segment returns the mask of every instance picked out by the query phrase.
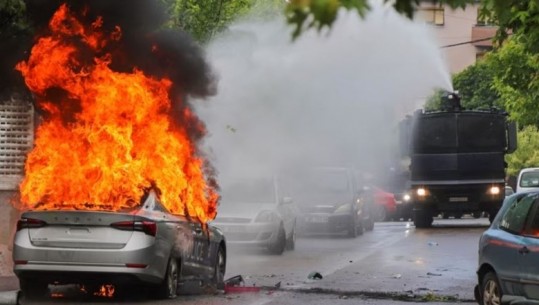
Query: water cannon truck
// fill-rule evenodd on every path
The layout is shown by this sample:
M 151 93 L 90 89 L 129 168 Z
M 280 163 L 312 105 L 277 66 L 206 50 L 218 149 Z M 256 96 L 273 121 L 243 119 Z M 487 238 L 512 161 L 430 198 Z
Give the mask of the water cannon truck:
M 443 97 L 441 110 L 437 111 L 418 110 L 400 122 L 400 145 L 402 157 L 409 157 L 410 184 L 410 205 L 412 206 L 414 223 L 418 229 L 432 226 L 433 217 L 441 214 L 446 215 L 479 214 L 487 212 L 491 222 L 501 206 L 505 196 L 505 175 L 506 169 L 505 154 L 514 152 L 517 146 L 516 135 L 516 123 L 508 121 L 508 113 L 494 108 L 483 110 L 467 110 L 462 107 L 458 93 L 452 91 Z

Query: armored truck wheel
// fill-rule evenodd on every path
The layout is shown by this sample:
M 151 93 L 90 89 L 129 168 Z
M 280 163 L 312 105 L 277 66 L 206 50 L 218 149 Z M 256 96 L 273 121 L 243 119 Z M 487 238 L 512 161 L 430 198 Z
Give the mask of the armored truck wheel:
M 427 210 L 414 210 L 414 225 L 418 228 L 426 228 L 431 227 L 433 220 L 432 214 Z

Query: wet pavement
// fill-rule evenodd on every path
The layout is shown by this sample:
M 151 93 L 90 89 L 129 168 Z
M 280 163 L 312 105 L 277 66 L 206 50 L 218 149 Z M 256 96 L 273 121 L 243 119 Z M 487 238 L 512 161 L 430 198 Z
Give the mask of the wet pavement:
M 433 229 L 416 229 L 409 222 L 395 222 L 377 223 L 373 232 L 368 232 L 356 238 L 319 236 L 297 239 L 296 250 L 287 252 L 280 256 L 267 254 L 263 249 L 233 249 L 229 251 L 226 277 L 242 274 L 247 284 L 265 288 L 260 292 L 253 294 L 206 295 L 182 296 L 178 299 L 156 302 L 149 297 L 143 297 L 126 300 L 82 300 L 66 298 L 51 300 L 44 300 L 34 303 L 23 300 L 20 304 L 79 303 L 90 304 L 94 302 L 112 304 L 117 303 L 178 304 L 265 304 L 405 304 L 400 301 L 430 301 L 432 305 L 440 301 L 447 303 L 473 302 L 473 288 L 476 282 L 477 248 L 479 236 L 488 227 L 488 219 L 469 219 L 457 220 L 436 220 Z M 318 272 L 324 277 L 318 280 L 308 279 L 308 275 L 314 271 Z

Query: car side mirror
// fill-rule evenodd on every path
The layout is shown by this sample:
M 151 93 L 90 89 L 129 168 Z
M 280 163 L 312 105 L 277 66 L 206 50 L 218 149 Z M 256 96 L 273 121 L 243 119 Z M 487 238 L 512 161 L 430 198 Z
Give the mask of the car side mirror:
M 283 205 L 285 205 L 293 203 L 293 199 L 290 197 L 283 197 L 280 202 Z

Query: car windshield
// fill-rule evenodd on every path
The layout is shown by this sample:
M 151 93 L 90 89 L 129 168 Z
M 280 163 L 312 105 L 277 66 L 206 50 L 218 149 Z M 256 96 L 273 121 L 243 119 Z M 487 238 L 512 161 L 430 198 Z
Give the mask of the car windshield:
M 533 172 L 526 172 L 522 174 L 520 182 L 520 187 L 539 187 L 539 171 L 535 171 Z
M 340 204 L 344 203 L 350 200 L 352 191 L 352 185 L 346 170 L 332 169 L 321 169 L 311 171 L 305 174 L 290 180 L 285 183 L 284 187 L 300 205 Z
M 229 183 L 225 183 L 222 187 L 221 192 L 221 201 L 226 205 L 227 203 L 242 204 L 271 203 L 275 203 L 276 201 L 274 184 L 272 179 L 246 179 L 244 180 L 236 180 Z

